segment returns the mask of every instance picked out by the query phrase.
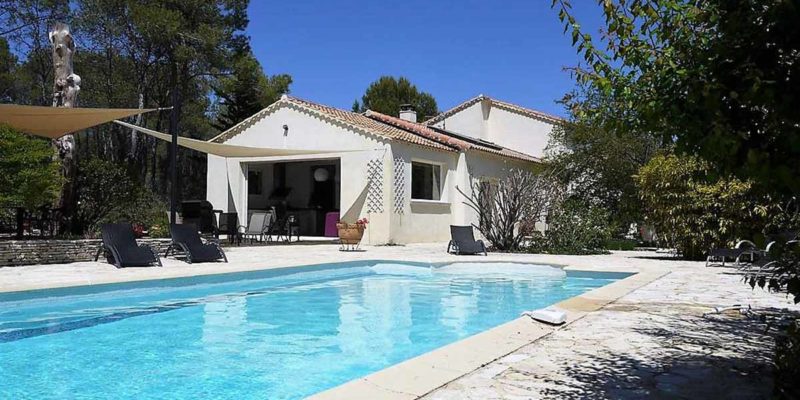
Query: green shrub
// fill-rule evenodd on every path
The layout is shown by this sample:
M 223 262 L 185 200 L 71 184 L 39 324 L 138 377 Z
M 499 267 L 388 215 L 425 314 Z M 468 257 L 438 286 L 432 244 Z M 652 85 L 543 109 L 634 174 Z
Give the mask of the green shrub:
M 608 252 L 603 245 L 610 239 L 611 233 L 608 224 L 608 214 L 605 209 L 573 199 L 569 199 L 550 208 L 548 223 L 548 228 L 544 236 L 535 236 L 529 243 L 528 251 L 555 254 L 603 254 Z
M 780 399 L 795 399 L 800 398 L 800 385 L 797 384 L 800 377 L 800 326 L 798 326 L 798 319 L 791 322 L 785 333 L 777 337 L 774 359 L 775 369 L 775 385 L 776 397 Z
M 160 216 L 158 216 L 153 220 L 149 226 L 148 235 L 153 238 L 166 238 L 170 237 L 168 218 L 165 213 L 160 213 Z
M 32 209 L 45 205 L 50 206 L 58 196 L 61 186 L 62 180 L 59 169 L 59 165 L 54 159 L 54 151 L 49 141 L 19 133 L 5 126 L 0 126 L 0 207 L 21 207 Z
M 108 222 L 127 221 L 136 224 L 142 224 L 146 229 L 159 224 L 168 226 L 167 209 L 166 204 L 151 191 L 141 185 L 135 184 L 132 192 L 128 201 L 120 202 L 119 206 L 110 212 L 107 217 L 103 218 L 100 222 Z
M 735 178 L 714 178 L 712 169 L 708 164 L 694 157 L 669 154 L 656 156 L 640 169 L 637 179 L 644 208 L 646 222 L 655 227 L 661 245 L 674 246 L 688 259 L 701 259 L 711 247 L 731 246 L 738 238 L 751 238 L 763 228 L 763 222 L 759 222 L 765 211 L 763 207 L 759 208 L 752 183 Z
M 124 167 L 110 161 L 94 158 L 79 163 L 78 186 L 78 209 L 75 215 L 74 226 L 78 232 L 93 236 L 99 231 L 99 225 L 103 223 L 128 222 L 142 225 L 146 230 L 155 225 L 161 225 L 166 226 L 166 207 L 164 202 L 132 177 Z

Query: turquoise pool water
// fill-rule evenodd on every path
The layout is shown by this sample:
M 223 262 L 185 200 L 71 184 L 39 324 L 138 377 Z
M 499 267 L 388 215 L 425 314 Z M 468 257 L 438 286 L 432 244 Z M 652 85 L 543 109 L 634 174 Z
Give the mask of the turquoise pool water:
M 297 399 L 322 391 L 514 319 L 524 310 L 543 307 L 622 278 L 626 274 L 566 273 L 554 267 L 518 264 L 465 263 L 436 266 L 375 261 L 314 266 L 135 283 L 0 294 L 0 399 Z

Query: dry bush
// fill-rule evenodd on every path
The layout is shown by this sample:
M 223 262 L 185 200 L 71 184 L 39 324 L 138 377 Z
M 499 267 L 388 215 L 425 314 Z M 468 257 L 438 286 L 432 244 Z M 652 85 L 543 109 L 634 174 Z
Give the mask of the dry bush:
M 523 238 L 532 234 L 537 221 L 543 221 L 549 206 L 562 197 L 564 190 L 550 172 L 545 171 L 537 174 L 527 170 L 511 169 L 504 178 L 495 181 L 483 180 L 474 184 L 471 196 L 462 193 L 466 198 L 466 204 L 477 212 L 479 221 L 476 227 L 497 251 L 519 251 L 522 244 Z

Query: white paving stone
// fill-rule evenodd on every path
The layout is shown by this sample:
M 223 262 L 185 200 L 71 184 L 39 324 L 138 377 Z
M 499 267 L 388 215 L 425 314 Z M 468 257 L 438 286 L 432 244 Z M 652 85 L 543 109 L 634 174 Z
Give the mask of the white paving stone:
M 726 307 L 738 304 L 753 307 L 755 314 L 770 308 L 786 308 L 799 311 L 784 295 L 768 293 L 759 289 L 753 291 L 728 270 L 704 267 L 698 263 L 663 261 L 671 273 L 625 296 L 614 302 L 494 363 L 506 367 L 502 373 L 488 376 L 478 371 L 463 377 L 427 395 L 425 399 L 448 399 L 471 398 L 478 392 L 491 399 L 531 399 L 596 398 L 623 399 L 656 398 L 697 399 L 706 398 L 745 399 L 770 398 L 772 387 L 770 363 L 773 329 L 765 333 L 765 325 L 754 318 L 733 312 L 703 316 L 715 307 Z M 530 355 L 524 359 L 516 358 L 520 354 Z M 626 255 L 617 253 L 612 259 Z

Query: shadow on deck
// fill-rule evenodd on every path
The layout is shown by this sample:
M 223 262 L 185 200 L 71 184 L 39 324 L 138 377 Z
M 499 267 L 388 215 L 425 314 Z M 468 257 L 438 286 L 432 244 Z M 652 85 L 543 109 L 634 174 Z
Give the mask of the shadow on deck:
M 545 398 L 572 399 L 702 399 L 756 399 L 773 397 L 773 372 L 772 359 L 776 335 L 780 332 L 776 326 L 787 311 L 774 309 L 759 309 L 745 316 L 737 311 L 700 316 L 671 313 L 665 317 L 680 319 L 666 324 L 653 323 L 641 324 L 632 331 L 646 338 L 641 343 L 653 343 L 648 349 L 620 354 L 605 350 L 588 356 L 588 362 L 567 367 L 562 381 L 555 380 L 542 392 Z M 659 311 L 659 318 L 664 317 Z

